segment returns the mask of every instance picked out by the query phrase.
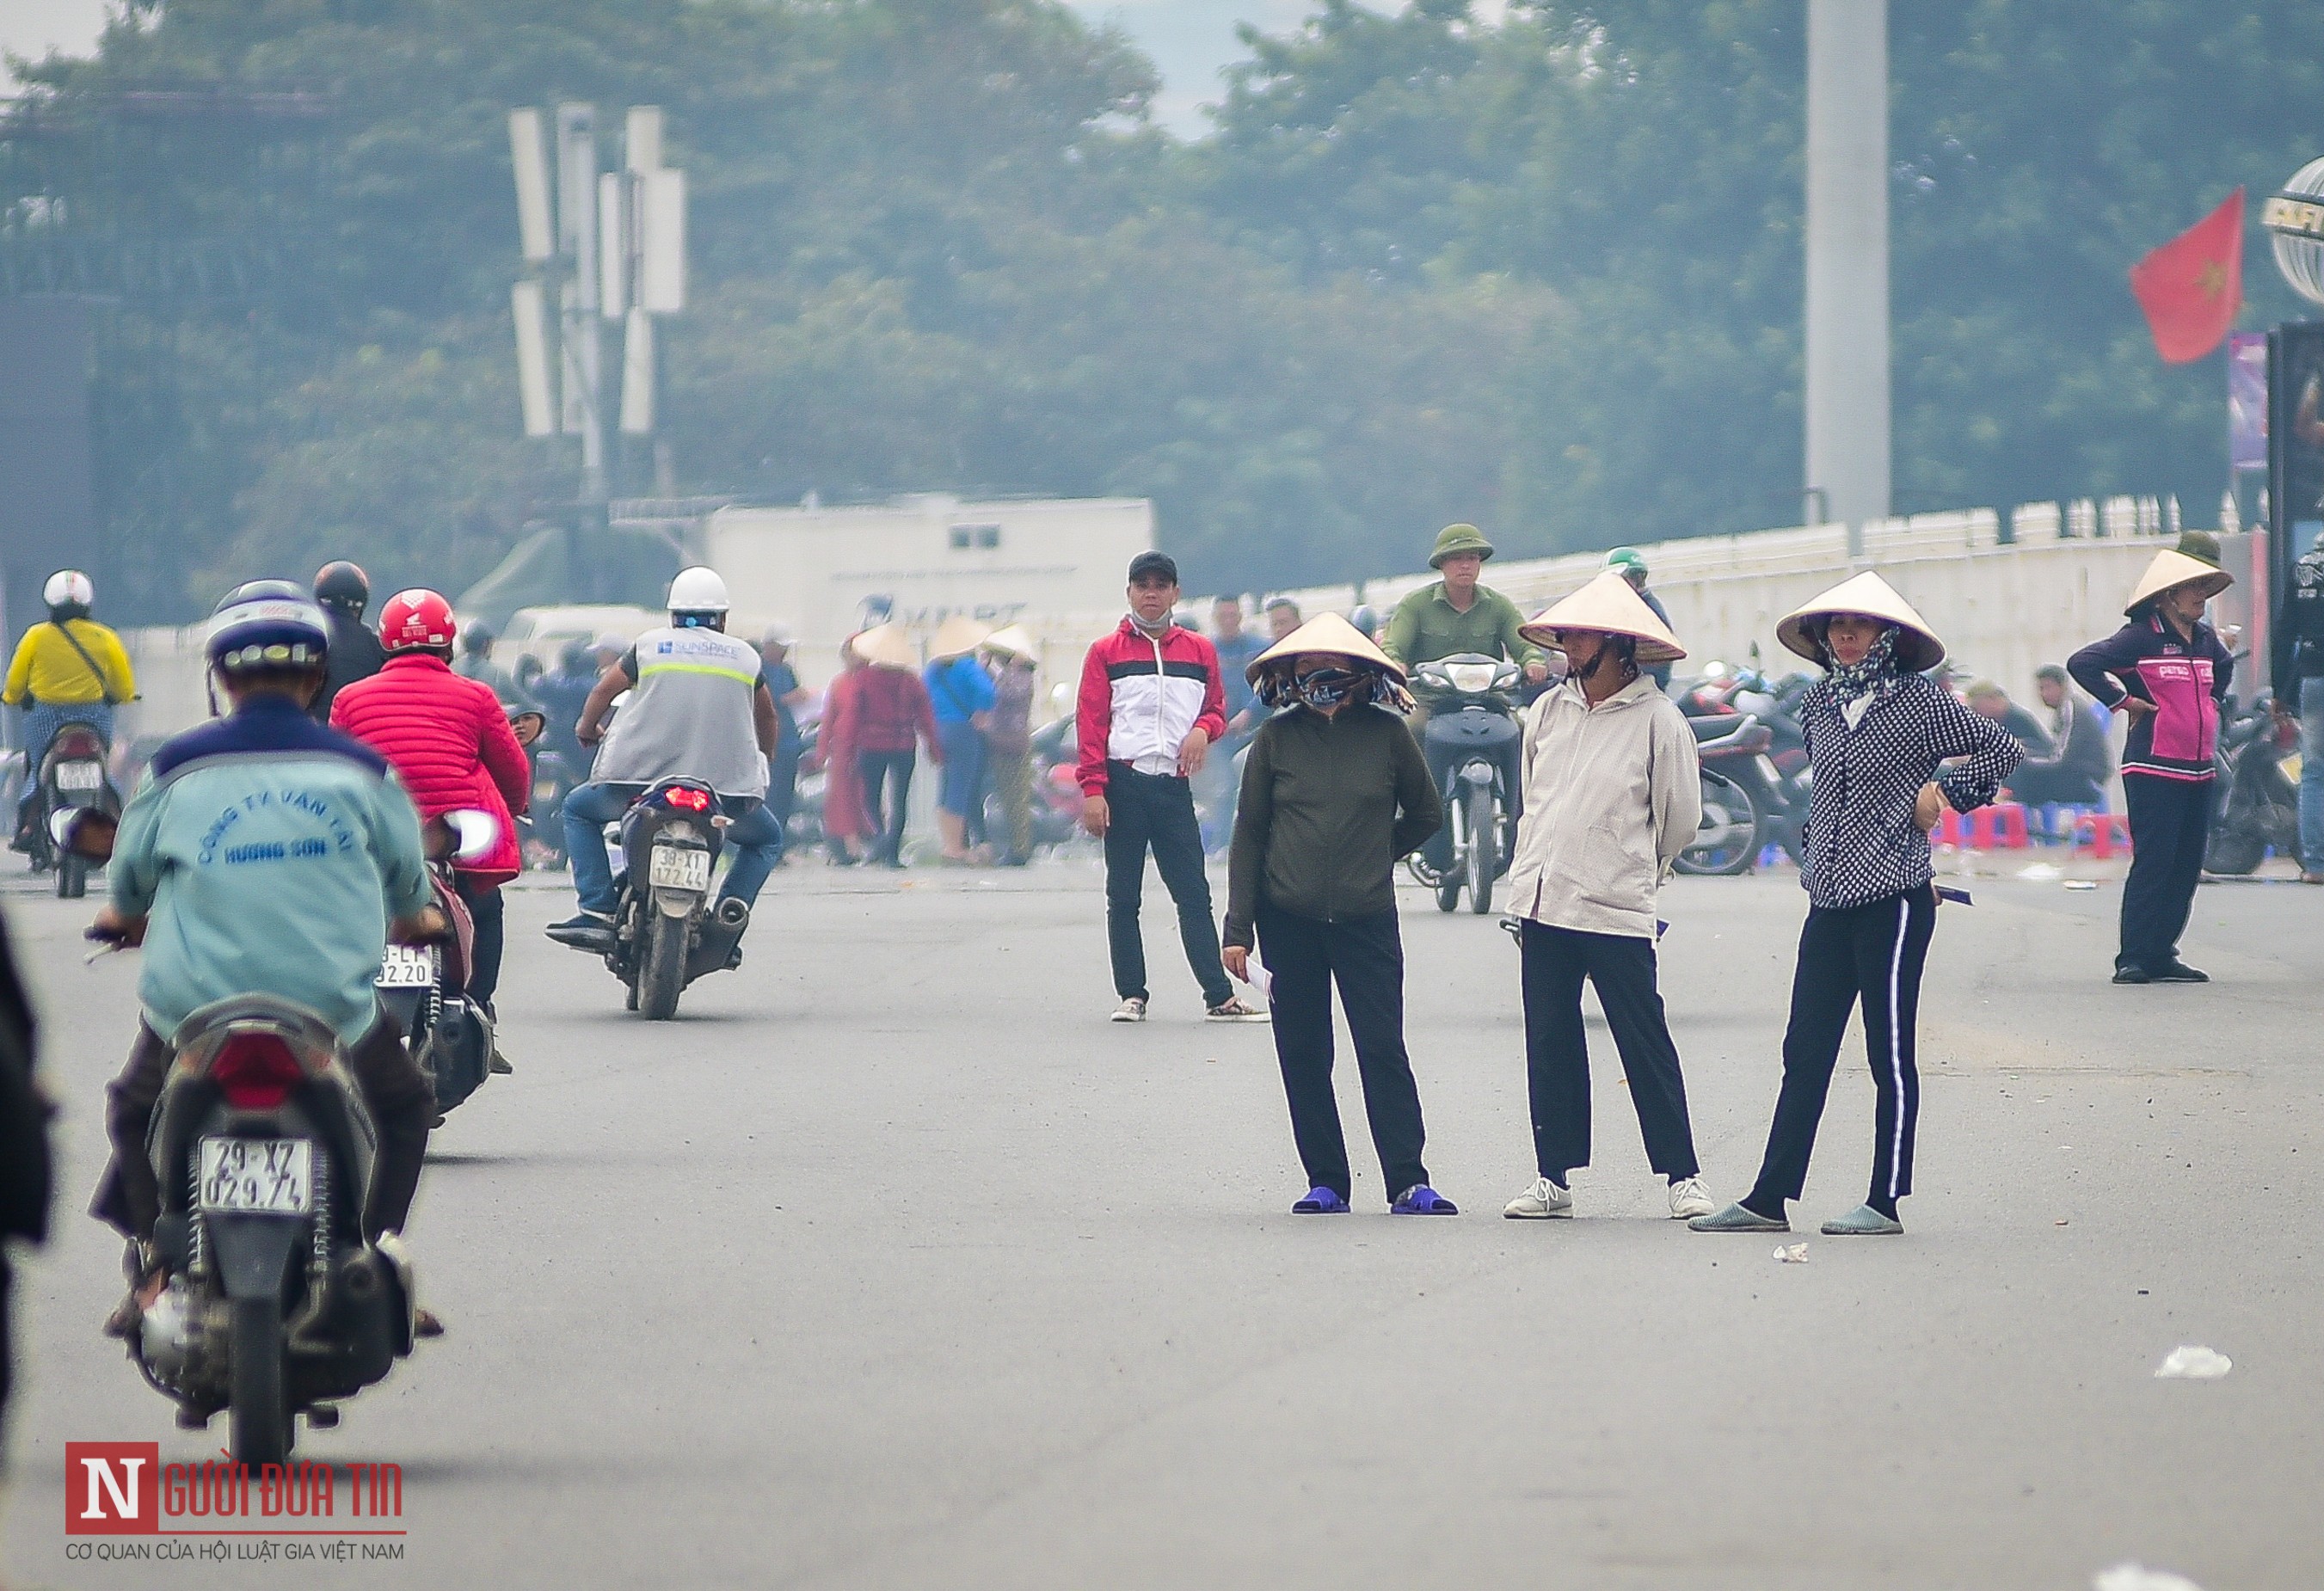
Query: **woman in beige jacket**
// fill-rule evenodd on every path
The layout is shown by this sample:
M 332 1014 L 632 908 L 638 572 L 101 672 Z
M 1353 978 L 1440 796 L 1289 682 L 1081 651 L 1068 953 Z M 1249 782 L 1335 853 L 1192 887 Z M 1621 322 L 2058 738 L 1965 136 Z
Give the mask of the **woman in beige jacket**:
M 1570 1173 L 1590 1162 L 1590 1083 L 1581 994 L 1585 977 L 1595 986 L 1624 1066 L 1652 1167 L 1665 1177 L 1673 1219 L 1709 1214 L 1717 1208 L 1700 1182 L 1681 1068 L 1655 980 L 1656 893 L 1678 854 L 1693 841 L 1701 814 L 1696 740 L 1681 713 L 1640 667 L 1681 659 L 1683 648 L 1618 572 L 1609 571 L 1523 628 L 1526 638 L 1565 653 L 1569 677 L 1531 710 L 1523 744 L 1524 802 L 1508 889 L 1519 920 L 1529 1093 L 1538 1178 L 1503 1209 L 1513 1219 L 1571 1217 Z

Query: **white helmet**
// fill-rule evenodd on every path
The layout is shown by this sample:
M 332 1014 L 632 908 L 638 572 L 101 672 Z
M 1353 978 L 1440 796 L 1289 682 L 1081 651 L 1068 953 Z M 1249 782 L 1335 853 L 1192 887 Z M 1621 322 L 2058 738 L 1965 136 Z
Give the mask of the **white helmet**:
M 86 574 L 77 570 L 68 569 L 56 572 L 47 581 L 43 589 L 43 602 L 51 608 L 76 605 L 85 609 L 93 606 L 94 595 L 93 584 Z
M 673 612 L 724 612 L 731 607 L 727 589 L 722 577 L 714 569 L 698 566 L 680 570 L 669 586 L 667 606 Z

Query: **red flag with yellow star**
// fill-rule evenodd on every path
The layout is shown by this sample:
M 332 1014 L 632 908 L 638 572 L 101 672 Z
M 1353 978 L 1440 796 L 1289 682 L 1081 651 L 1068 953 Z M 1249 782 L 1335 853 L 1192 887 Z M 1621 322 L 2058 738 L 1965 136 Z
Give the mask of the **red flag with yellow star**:
M 2215 211 L 2178 237 L 2149 253 L 2130 271 L 2131 287 L 2147 317 L 2159 354 L 2168 363 L 2185 363 L 2204 357 L 2218 346 L 2230 329 L 2241 303 L 2240 280 L 2245 191 L 2240 186 Z

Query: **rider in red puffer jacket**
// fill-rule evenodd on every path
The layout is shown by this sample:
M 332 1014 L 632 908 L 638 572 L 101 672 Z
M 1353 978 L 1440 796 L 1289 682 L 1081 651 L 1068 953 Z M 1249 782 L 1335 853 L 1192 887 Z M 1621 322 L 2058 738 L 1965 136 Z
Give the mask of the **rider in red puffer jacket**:
M 469 908 L 475 930 L 468 993 L 489 1010 L 496 987 L 504 938 L 500 886 L 521 870 L 521 851 L 512 816 L 525 812 L 530 786 L 530 765 L 491 686 L 455 674 L 449 667 L 456 629 L 450 604 L 433 590 L 415 589 L 396 593 L 381 609 L 380 630 L 388 661 L 377 675 L 344 685 L 332 704 L 331 724 L 374 748 L 388 760 L 424 819 L 455 809 L 485 810 L 500 821 L 500 839 L 484 859 L 456 869 L 454 886 Z

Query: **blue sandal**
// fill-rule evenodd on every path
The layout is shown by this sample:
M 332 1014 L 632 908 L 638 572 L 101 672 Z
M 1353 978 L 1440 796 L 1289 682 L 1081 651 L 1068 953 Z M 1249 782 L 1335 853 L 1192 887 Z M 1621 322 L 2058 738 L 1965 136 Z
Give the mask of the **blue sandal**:
M 1451 1216 L 1459 1214 L 1457 1207 L 1425 1184 L 1418 1184 L 1406 1191 L 1392 1203 L 1390 1214 L 1398 1215 L 1434 1215 Z
M 1314 1188 L 1303 1198 L 1294 1203 L 1290 1211 L 1296 1214 L 1335 1214 L 1351 1212 L 1350 1204 L 1333 1190 L 1319 1186 Z

